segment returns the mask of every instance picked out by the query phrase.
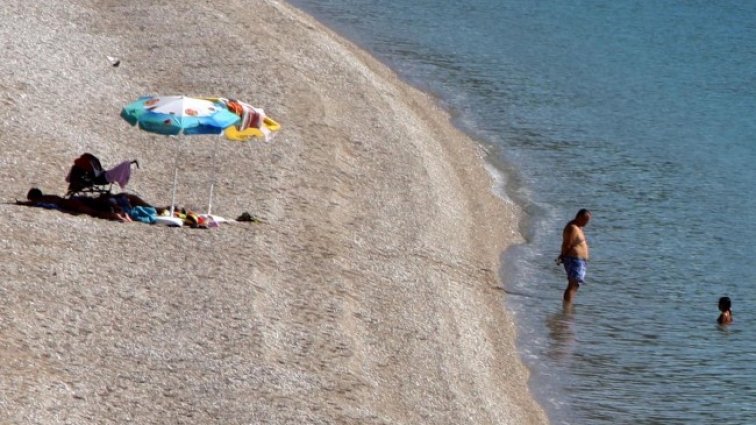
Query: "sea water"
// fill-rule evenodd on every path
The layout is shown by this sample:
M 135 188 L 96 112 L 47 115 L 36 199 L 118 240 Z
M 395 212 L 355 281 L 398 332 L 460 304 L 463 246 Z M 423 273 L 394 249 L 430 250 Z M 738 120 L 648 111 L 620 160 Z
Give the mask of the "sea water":
M 756 424 L 756 232 L 756 2 L 687 0 L 654 2 L 635 0 L 482 0 L 470 1 L 388 0 L 295 0 L 296 4 L 385 61 L 408 81 L 432 93 L 454 114 L 457 124 L 488 148 L 490 160 L 507 183 L 503 195 L 523 206 L 527 216 L 521 226 L 528 242 L 503 254 L 507 308 L 516 315 L 521 353 L 532 372 L 531 387 L 554 424 Z M 562 226 L 581 208 L 591 209 L 594 218 L 585 230 L 593 251 L 586 284 L 581 287 L 571 312 L 563 310 L 560 297 L 566 284 L 564 272 L 553 263 L 560 247 Z M 734 325 L 717 327 L 717 298 L 727 295 L 733 300 Z

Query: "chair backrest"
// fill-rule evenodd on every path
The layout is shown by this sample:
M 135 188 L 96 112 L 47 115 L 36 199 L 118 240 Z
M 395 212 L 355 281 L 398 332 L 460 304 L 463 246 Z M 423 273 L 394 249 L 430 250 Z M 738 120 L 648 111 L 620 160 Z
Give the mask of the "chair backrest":
M 89 153 L 85 153 L 75 160 L 66 178 L 69 184 L 68 189 L 68 196 L 81 192 L 108 192 L 110 189 L 99 189 L 94 186 L 102 186 L 110 184 L 105 177 L 105 173 L 98 158 Z
M 84 153 L 78 158 L 74 162 L 74 167 L 80 168 L 96 174 L 103 171 L 101 164 L 98 158 L 92 154 L 88 153 Z

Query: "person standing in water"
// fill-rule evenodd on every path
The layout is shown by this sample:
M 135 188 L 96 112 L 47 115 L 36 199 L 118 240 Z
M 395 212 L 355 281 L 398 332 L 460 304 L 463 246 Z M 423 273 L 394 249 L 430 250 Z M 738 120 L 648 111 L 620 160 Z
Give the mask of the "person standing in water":
M 721 297 L 718 303 L 718 307 L 721 313 L 717 320 L 720 325 L 732 323 L 733 320 L 731 308 L 731 301 L 729 297 Z
M 589 255 L 589 247 L 583 229 L 589 222 L 591 218 L 591 212 L 586 209 L 579 210 L 574 219 L 567 223 L 563 230 L 563 239 L 560 254 L 556 262 L 563 264 L 568 280 L 568 285 L 564 292 L 563 299 L 566 305 L 571 304 L 573 299 L 579 288 L 581 283 L 584 283 Z

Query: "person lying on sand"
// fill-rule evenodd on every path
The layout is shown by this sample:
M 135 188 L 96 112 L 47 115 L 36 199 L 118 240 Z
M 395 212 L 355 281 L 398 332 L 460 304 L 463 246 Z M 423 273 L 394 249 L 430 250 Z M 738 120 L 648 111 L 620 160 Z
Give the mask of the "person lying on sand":
M 84 214 L 99 218 L 117 221 L 131 221 L 127 215 L 121 211 L 117 211 L 108 203 L 98 198 L 75 197 L 67 198 L 55 195 L 45 194 L 38 188 L 31 188 L 27 194 L 27 201 L 16 201 L 16 204 L 30 206 L 61 210 L 61 211 L 73 214 Z
M 720 324 L 730 324 L 733 320 L 731 308 L 731 301 L 729 297 L 721 297 L 718 303 L 718 307 L 720 311 L 720 315 L 716 321 Z
M 161 209 L 154 207 L 136 195 L 126 193 L 110 194 L 103 194 L 97 197 L 77 196 L 66 198 L 55 195 L 45 194 L 38 188 L 31 188 L 27 194 L 27 201 L 15 201 L 19 205 L 32 206 L 59 210 L 73 214 L 86 214 L 94 217 L 123 222 L 127 222 L 136 220 L 146 222 L 154 222 L 154 218 L 150 219 L 149 216 L 157 216 Z

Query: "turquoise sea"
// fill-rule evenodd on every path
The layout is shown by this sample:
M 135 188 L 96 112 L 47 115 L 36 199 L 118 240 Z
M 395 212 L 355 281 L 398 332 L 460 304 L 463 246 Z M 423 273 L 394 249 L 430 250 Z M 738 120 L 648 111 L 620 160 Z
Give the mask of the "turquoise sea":
M 456 124 L 489 149 L 489 159 L 506 183 L 504 195 L 523 206 L 527 216 L 521 227 L 528 242 L 503 254 L 507 309 L 515 313 L 522 356 L 532 372 L 531 388 L 555 424 L 756 424 L 756 261 L 750 256 L 756 254 L 756 2 L 685 0 L 653 2 L 636 0 L 517 0 L 435 1 L 297 0 L 293 3 L 374 54 L 411 83 L 436 95 L 455 117 Z M 581 207 L 593 210 L 593 220 L 586 230 L 593 251 L 587 280 L 570 314 L 560 306 L 565 274 L 553 262 L 559 250 L 561 228 Z M 734 325 L 717 327 L 717 299 L 724 294 L 733 299 Z

